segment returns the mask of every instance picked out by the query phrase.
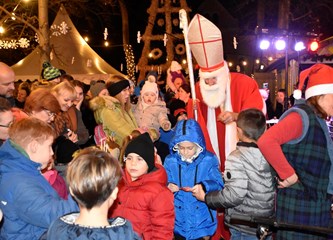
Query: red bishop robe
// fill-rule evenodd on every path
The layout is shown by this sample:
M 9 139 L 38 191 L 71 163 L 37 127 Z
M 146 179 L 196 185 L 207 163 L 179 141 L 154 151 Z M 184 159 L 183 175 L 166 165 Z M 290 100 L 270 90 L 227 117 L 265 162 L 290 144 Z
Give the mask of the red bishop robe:
M 262 98 L 260 94 L 257 82 L 253 79 L 244 74 L 236 73 L 230 73 L 231 77 L 230 82 L 230 89 L 231 101 L 233 112 L 239 113 L 241 111 L 245 109 L 251 108 L 263 109 L 263 103 Z M 224 172 L 225 160 L 225 124 L 221 122 L 216 120 L 218 137 L 220 159 L 221 163 L 221 171 Z M 196 93 L 197 97 L 201 102 L 203 104 L 200 104 L 202 115 L 207 123 L 207 112 L 208 108 L 206 104 L 204 103 L 201 92 L 199 82 L 196 85 Z M 221 112 L 220 106 L 215 109 L 216 119 Z

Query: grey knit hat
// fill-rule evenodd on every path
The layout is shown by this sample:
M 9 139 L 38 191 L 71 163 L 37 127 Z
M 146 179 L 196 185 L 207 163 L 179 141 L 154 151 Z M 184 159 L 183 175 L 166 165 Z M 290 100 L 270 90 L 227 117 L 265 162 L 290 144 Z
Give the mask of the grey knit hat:
M 104 89 L 106 89 L 106 87 L 105 83 L 93 81 L 91 81 L 90 86 L 90 91 L 92 95 L 92 97 L 94 97 L 98 96 L 99 93 Z

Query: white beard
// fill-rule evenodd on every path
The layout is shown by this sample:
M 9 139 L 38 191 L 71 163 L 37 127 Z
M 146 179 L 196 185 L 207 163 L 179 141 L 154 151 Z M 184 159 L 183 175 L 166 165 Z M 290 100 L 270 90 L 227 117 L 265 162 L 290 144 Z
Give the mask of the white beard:
M 207 105 L 207 106 L 212 108 L 216 108 L 221 106 L 223 108 L 225 103 L 227 91 L 227 83 L 229 76 L 229 72 L 227 68 L 226 67 L 227 71 L 226 72 L 225 67 L 221 68 L 223 69 L 217 71 L 215 75 L 211 73 L 207 73 L 201 72 L 200 75 L 200 88 L 203 99 L 203 100 Z M 214 85 L 210 86 L 205 83 L 204 79 L 208 77 L 216 77 L 218 82 Z

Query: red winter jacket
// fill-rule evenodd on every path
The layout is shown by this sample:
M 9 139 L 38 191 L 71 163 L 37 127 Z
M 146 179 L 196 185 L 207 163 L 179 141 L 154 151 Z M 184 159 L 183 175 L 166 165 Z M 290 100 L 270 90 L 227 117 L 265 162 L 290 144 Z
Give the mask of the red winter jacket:
M 167 187 L 167 176 L 163 166 L 156 164 L 157 169 L 147 174 L 145 174 L 135 181 L 131 181 L 129 174 L 125 171 L 124 176 L 118 187 L 119 187 L 118 197 L 110 210 L 112 217 L 120 216 L 129 220 L 132 224 L 135 231 L 145 240 L 158 240 L 162 239 L 169 240 L 173 239 L 174 221 L 175 217 L 174 212 L 174 202 L 173 195 Z

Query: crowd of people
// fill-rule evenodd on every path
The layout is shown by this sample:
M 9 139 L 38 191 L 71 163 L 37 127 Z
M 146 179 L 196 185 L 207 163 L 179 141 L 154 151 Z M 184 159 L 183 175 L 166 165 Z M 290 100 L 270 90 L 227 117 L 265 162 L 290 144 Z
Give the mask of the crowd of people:
M 333 114 L 333 68 L 323 64 L 316 64 L 300 73 L 298 88 L 294 93 L 295 103 L 285 108 L 285 94 L 282 88 L 275 113 L 280 122 L 267 129 L 266 123 L 268 111 L 255 80 L 243 74 L 230 72 L 223 57 L 222 38 L 219 29 L 207 19 L 200 15 L 195 15 L 189 26 L 189 42 L 193 54 L 199 65 L 199 76 L 195 84 L 196 99 L 192 99 L 190 85 L 179 63 L 172 61 L 165 80 L 167 89 L 160 88 L 157 73 L 150 71 L 145 79 L 136 85 L 124 76 L 115 75 L 106 81 L 97 80 L 86 85 L 48 63 L 44 63 L 40 81 L 30 85 L 26 82 L 14 87 L 15 73 L 7 64 L 0 63 L 0 204 L 1 213 L 0 238 L 5 239 L 183 239 L 259 239 L 329 239 L 333 237 L 331 210 L 333 187 L 333 146 L 326 122 Z M 204 38 L 197 46 L 197 38 L 203 27 L 213 33 L 213 39 Z M 270 222 L 282 222 L 291 226 L 283 229 L 270 228 Z M 265 219 L 266 228 L 258 233 L 258 223 L 252 219 Z

